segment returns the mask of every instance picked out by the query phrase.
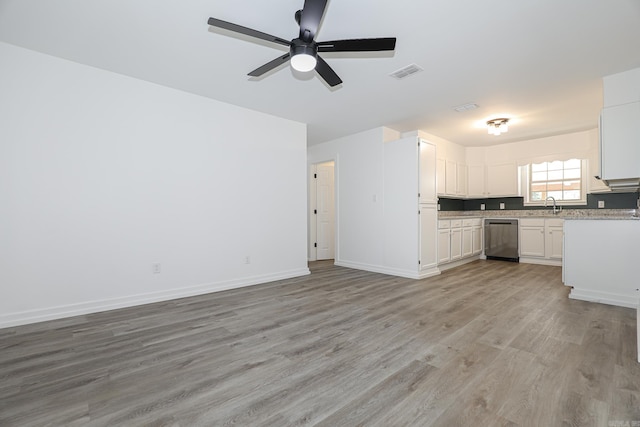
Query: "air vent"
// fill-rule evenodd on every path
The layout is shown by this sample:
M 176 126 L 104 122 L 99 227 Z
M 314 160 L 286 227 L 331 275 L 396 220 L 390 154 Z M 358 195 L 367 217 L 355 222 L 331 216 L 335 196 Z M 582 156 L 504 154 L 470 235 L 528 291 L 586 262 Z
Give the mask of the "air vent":
M 407 77 L 418 72 L 423 71 L 423 69 L 417 65 L 415 64 L 411 64 L 398 70 L 389 75 L 397 79 L 402 79 Z
M 477 104 L 473 103 L 469 103 L 461 105 L 452 108 L 458 112 L 462 112 L 470 110 L 477 109 L 479 106 Z

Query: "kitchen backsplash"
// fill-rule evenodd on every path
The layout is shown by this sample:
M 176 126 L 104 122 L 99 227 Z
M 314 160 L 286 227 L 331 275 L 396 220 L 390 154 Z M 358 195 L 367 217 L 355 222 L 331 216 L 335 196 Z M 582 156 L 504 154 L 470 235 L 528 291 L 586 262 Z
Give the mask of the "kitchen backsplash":
M 538 210 L 549 209 L 548 207 L 540 206 L 525 206 L 523 197 L 488 198 L 482 199 L 458 199 L 439 197 L 440 211 L 472 211 L 481 210 L 481 204 L 485 204 L 485 210 L 500 210 L 500 202 L 505 204 L 504 210 Z M 605 205 L 605 209 L 637 209 L 638 193 L 598 193 L 596 194 L 587 194 L 587 204 L 566 206 L 565 209 L 598 209 L 598 201 L 604 201 Z

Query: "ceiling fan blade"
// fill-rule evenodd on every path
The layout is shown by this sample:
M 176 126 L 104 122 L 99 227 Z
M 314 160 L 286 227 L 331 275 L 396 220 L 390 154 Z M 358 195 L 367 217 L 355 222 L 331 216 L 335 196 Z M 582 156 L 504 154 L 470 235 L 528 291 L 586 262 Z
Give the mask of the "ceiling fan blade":
M 306 42 L 310 42 L 314 39 L 327 4 L 327 0 L 305 0 L 304 6 L 302 10 L 300 21 L 300 38 Z
M 317 42 L 318 52 L 346 52 L 369 51 L 389 51 L 395 49 L 396 39 L 392 37 L 390 38 L 378 38 L 356 39 L 340 40 L 320 42 Z
M 290 41 L 265 33 L 242 26 L 236 24 L 210 17 L 208 21 L 209 25 L 249 36 L 263 40 L 280 44 L 286 46 L 290 46 Z
M 262 75 L 284 63 L 289 59 L 291 53 L 287 53 L 279 57 L 248 73 L 249 76 L 258 77 Z
M 342 81 L 332 68 L 319 56 L 317 56 L 317 64 L 315 69 L 322 78 L 332 87 L 336 86 L 342 83 Z

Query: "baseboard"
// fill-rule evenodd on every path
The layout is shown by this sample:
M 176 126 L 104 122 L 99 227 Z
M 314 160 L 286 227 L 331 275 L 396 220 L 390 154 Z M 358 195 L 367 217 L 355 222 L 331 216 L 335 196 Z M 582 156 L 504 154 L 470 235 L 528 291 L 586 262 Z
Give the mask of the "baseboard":
M 395 276 L 403 277 L 413 279 L 418 279 L 422 278 L 417 269 L 415 270 L 410 270 L 391 268 L 383 266 L 362 263 L 340 260 L 335 260 L 335 265 L 350 268 L 384 274 Z
M 427 270 L 419 272 L 419 279 L 422 279 L 439 275 L 441 274 L 440 268 L 434 267 Z
M 558 266 L 562 266 L 562 260 L 553 259 L 535 258 L 524 257 L 520 257 L 519 262 L 522 263 L 536 264 L 541 265 Z
M 453 268 L 472 262 L 481 259 L 486 259 L 486 257 L 484 257 L 484 258 L 479 255 L 475 256 L 473 256 L 450 262 L 445 263 L 443 264 L 439 264 L 438 267 L 440 271 L 444 271 Z
M 311 274 L 308 268 L 298 269 L 269 274 L 198 285 L 159 292 L 126 296 L 112 299 L 93 301 L 8 314 L 9 315 L 0 315 L 0 328 L 4 328 L 76 316 L 158 302 L 194 296 L 266 283 Z
M 569 298 L 573 299 L 600 303 L 637 309 L 638 305 L 638 299 L 637 295 L 624 295 L 604 292 L 587 290 L 581 290 L 574 288 L 570 291 Z

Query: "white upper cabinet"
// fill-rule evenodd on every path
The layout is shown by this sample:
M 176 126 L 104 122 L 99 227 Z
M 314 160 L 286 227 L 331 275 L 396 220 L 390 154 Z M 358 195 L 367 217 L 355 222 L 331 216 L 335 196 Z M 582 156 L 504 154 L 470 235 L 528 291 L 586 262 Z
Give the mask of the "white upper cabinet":
M 437 184 L 437 194 L 441 196 L 460 197 L 467 197 L 467 165 L 451 160 L 440 158 L 437 161 L 437 176 L 436 180 Z
M 495 165 L 467 165 L 457 162 L 438 158 L 437 163 L 437 195 L 466 198 L 473 198 L 519 196 L 518 168 L 515 162 Z
M 455 161 L 447 160 L 445 170 L 445 194 L 453 196 L 457 195 L 457 170 Z
M 600 126 L 601 176 L 603 180 L 614 180 L 636 178 L 640 178 L 640 102 L 634 102 L 610 107 L 602 109 Z
M 485 165 L 468 165 L 468 181 L 467 194 L 469 198 L 482 198 L 486 197 L 485 180 Z
M 436 162 L 436 177 L 437 195 L 446 195 L 446 160 L 442 158 L 438 158 Z
M 494 197 L 517 196 L 519 195 L 518 175 L 518 168 L 516 163 L 504 163 L 506 164 L 489 165 L 487 166 L 486 175 L 486 183 L 487 197 Z
M 430 142 L 420 139 L 419 142 L 419 160 L 420 164 L 419 169 L 419 185 L 420 203 L 437 203 L 436 180 L 436 146 Z
M 467 176 L 468 172 L 467 165 L 458 163 L 456 166 L 456 195 L 463 197 L 467 197 Z

